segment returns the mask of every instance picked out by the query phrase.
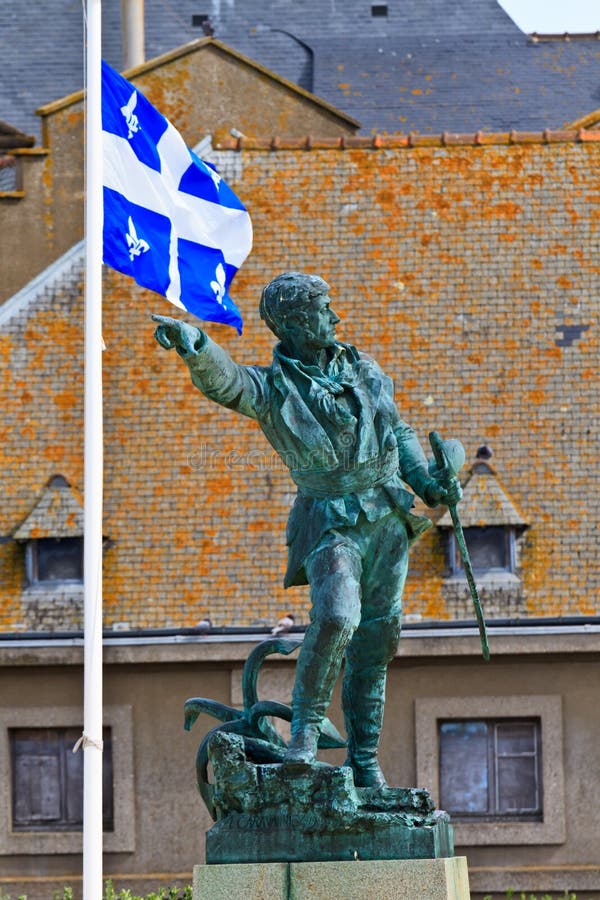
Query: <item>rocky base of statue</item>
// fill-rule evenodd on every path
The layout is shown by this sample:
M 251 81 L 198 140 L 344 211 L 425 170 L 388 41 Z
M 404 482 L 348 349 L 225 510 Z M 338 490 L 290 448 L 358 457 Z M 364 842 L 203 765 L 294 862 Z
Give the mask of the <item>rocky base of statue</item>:
M 213 804 L 217 820 L 206 836 L 206 860 L 208 864 L 233 863 L 356 860 L 429 859 L 453 856 L 452 828 L 447 813 L 436 811 L 427 791 L 414 788 L 355 788 L 351 768 L 317 762 L 302 768 L 290 768 L 281 763 L 262 763 L 249 759 L 243 736 L 219 731 L 210 736 L 208 755 L 213 773 Z

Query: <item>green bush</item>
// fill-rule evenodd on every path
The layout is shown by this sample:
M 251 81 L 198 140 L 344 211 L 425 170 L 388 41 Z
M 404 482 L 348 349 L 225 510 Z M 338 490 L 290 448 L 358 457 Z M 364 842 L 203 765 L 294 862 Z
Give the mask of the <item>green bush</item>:
M 135 894 L 129 889 L 122 889 L 116 892 L 110 879 L 105 885 L 103 900 L 192 900 L 192 887 L 188 885 L 182 888 L 175 887 L 161 888 L 156 892 L 151 892 L 144 897 Z M 58 900 L 71 900 L 67 896 Z
M 577 900 L 576 894 L 565 890 L 561 895 L 554 897 L 547 893 L 539 896 L 532 893 L 521 892 L 517 894 L 514 889 L 508 888 L 505 895 L 506 900 Z M 492 895 L 486 895 L 482 900 L 492 900 Z
M 166 888 L 160 888 L 155 892 L 151 892 L 143 897 L 134 893 L 127 888 L 116 891 L 113 886 L 112 881 L 107 880 L 104 887 L 103 900 L 192 900 L 192 888 L 190 885 L 180 888 L 173 886 Z M 62 891 L 54 891 L 53 896 L 53 900 L 73 900 L 73 889 L 69 886 L 65 886 Z M 10 895 L 4 894 L 0 894 L 0 900 L 11 900 Z M 15 900 L 27 900 L 27 895 L 20 895 Z

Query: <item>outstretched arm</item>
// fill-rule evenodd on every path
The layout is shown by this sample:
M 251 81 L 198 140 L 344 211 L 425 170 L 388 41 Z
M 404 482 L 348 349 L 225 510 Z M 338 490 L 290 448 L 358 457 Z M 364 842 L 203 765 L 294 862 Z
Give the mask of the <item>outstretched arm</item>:
M 264 380 L 258 367 L 241 366 L 235 363 L 224 349 L 211 340 L 203 330 L 180 320 L 165 316 L 153 315 L 153 320 L 158 323 L 155 333 L 156 339 L 161 346 L 168 350 L 175 348 L 189 368 L 193 384 L 206 396 L 215 402 L 256 419 L 259 406 L 263 402 Z

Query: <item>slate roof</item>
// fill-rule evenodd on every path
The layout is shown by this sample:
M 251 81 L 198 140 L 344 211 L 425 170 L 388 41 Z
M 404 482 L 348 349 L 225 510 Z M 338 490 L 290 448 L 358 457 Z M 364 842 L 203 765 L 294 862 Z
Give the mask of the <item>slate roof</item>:
M 470 468 L 467 480 L 463 487 L 463 496 L 459 507 L 461 524 L 465 527 L 506 526 L 525 527 L 527 523 L 513 501 L 498 481 L 494 468 L 487 463 L 479 460 Z M 453 528 L 450 514 L 448 509 L 437 523 L 438 527 Z
M 349 41 L 320 39 L 316 43 L 316 92 L 330 103 L 346 111 L 361 122 L 363 132 L 423 132 L 494 130 L 539 130 L 562 127 L 596 106 L 600 67 L 600 43 L 594 39 L 566 42 L 531 43 L 515 30 L 512 35 L 465 35 L 353 38 Z
M 230 0 L 226 3 L 191 0 L 145 0 L 146 54 L 148 60 L 205 34 L 202 27 L 192 25 L 192 16 L 208 15 L 213 36 L 285 78 L 314 93 L 361 121 L 364 133 L 416 130 L 422 132 L 498 129 L 532 130 L 559 127 L 582 117 L 598 106 L 600 44 L 594 36 L 575 40 L 533 41 L 521 32 L 495 0 L 397 0 L 387 3 L 388 16 L 373 17 L 370 2 L 350 0 L 335 4 L 314 0 L 272 0 Z M 22 130 L 41 135 L 35 108 L 83 87 L 83 33 L 81 5 L 70 0 L 37 0 L 34 14 L 27 4 L 0 4 L 0 49 L 3 61 L 3 77 L 0 87 L 0 115 Z M 114 67 L 121 68 L 120 0 L 103 0 L 103 55 Z

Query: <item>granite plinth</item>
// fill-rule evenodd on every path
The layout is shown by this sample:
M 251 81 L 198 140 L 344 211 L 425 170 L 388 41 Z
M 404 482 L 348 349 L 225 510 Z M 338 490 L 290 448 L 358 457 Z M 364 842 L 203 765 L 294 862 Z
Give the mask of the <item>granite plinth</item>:
M 333 862 L 269 863 L 195 866 L 194 871 L 193 900 L 238 900 L 243 897 L 258 900 L 331 900 L 332 894 L 338 900 L 418 900 L 466 900 L 470 898 L 467 866 L 465 856 L 441 859 L 425 859 Z

